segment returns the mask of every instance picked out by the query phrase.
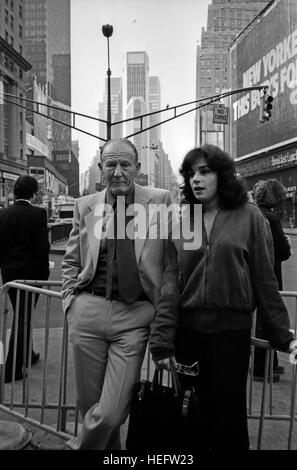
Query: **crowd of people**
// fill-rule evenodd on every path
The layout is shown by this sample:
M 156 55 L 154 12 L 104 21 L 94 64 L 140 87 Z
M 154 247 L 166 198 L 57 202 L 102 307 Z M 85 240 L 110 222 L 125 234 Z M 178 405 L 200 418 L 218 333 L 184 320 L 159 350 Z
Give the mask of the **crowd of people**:
M 99 166 L 106 183 L 104 191 L 76 199 L 73 224 L 62 265 L 62 306 L 68 322 L 73 352 L 78 400 L 83 422 L 81 432 L 67 443 L 67 448 L 78 450 L 121 449 L 120 428 L 128 416 L 135 384 L 139 379 L 147 342 L 157 369 L 168 369 L 177 363 L 189 366 L 198 361 L 199 373 L 195 378 L 195 386 L 199 391 L 201 413 L 197 449 L 210 450 L 235 448 L 245 450 L 249 448 L 246 402 L 246 389 L 250 359 L 252 315 L 257 308 L 257 332 L 279 351 L 290 351 L 295 345 L 288 314 L 279 291 L 281 287 L 281 261 L 290 257 L 290 245 L 281 228 L 281 224 L 271 209 L 279 204 L 283 196 L 277 182 L 261 182 L 255 190 L 256 204 L 250 202 L 243 182 L 236 172 L 234 160 L 216 146 L 208 145 L 191 150 L 183 159 L 180 170 L 183 180 L 181 204 L 183 211 L 171 212 L 173 202 L 169 191 L 139 186 L 134 181 L 140 167 L 136 147 L 128 139 L 112 139 L 102 146 Z M 31 193 L 18 193 L 15 207 L 0 210 L 0 240 L 6 240 L 12 225 L 32 209 L 29 204 Z M 173 234 L 173 224 L 182 224 L 189 220 L 191 229 L 200 232 L 198 245 L 190 247 L 184 231 L 177 238 Z M 13 278 L 46 279 L 49 274 L 46 268 L 40 277 L 37 265 L 29 272 L 13 273 Z M 151 209 L 161 207 L 170 209 L 166 236 L 162 236 L 164 219 Z M 0 264 L 4 281 L 9 254 L 0 251 Z M 32 216 L 43 234 L 44 222 L 40 211 Z M 44 241 L 44 258 L 38 260 L 48 267 L 48 247 Z M 197 218 L 196 205 L 202 205 L 202 215 Z M 37 241 L 32 239 L 28 245 L 34 251 Z M 275 371 L 281 372 L 280 366 L 275 362 Z M 258 376 L 262 376 L 260 358 Z M 137 218 L 142 211 L 144 219 Z M 22 372 L 18 369 L 17 379 Z

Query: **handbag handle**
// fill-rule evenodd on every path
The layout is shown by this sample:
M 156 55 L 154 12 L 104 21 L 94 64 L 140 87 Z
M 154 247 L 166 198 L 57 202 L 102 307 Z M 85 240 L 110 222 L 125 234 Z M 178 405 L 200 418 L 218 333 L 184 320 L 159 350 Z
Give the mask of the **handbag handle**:
M 181 394 L 181 386 L 178 377 L 176 369 L 172 361 L 170 361 L 170 372 L 172 380 L 172 387 L 174 394 L 174 396 L 177 396 Z M 160 370 L 156 368 L 155 370 L 151 388 L 152 389 L 156 388 L 157 384 L 162 385 L 163 379 L 163 370 Z

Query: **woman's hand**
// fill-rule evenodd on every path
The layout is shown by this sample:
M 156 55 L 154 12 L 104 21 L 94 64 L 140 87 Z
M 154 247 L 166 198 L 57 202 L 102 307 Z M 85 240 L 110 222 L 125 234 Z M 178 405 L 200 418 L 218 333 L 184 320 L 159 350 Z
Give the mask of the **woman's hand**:
M 294 365 L 295 364 L 297 363 L 297 340 L 294 340 L 290 343 L 288 352 L 290 352 L 290 363 Z
M 296 351 L 297 353 L 296 349 L 297 351 L 297 340 L 293 339 L 295 340 L 292 340 L 289 346 L 289 350 L 287 351 L 291 352 Z
M 174 365 L 176 364 L 175 357 L 173 356 L 171 357 L 166 358 L 156 361 L 154 361 L 157 369 L 161 370 L 165 369 L 166 370 L 170 370 L 170 365 L 176 366 Z

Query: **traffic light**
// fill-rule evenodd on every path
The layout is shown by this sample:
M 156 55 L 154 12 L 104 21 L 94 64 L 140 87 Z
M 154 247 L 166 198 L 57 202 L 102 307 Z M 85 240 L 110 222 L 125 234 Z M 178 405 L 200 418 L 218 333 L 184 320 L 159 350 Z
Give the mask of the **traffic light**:
M 272 111 L 272 107 L 273 97 L 265 90 L 263 95 L 260 99 L 259 117 L 259 121 L 262 123 L 269 120 L 272 114 L 271 109 Z

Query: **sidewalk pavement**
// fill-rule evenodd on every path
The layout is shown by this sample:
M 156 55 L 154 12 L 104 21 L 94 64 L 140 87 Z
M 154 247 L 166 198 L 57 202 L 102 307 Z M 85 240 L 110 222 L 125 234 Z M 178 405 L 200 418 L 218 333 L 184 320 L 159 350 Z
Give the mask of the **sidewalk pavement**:
M 293 236 L 297 236 L 297 228 L 286 228 L 285 226 L 284 230 L 285 234 L 291 236 L 291 235 Z
M 57 243 L 51 244 L 50 253 L 51 254 L 57 254 L 64 255 L 66 250 L 66 246 L 68 241 L 68 239 L 65 240 Z

